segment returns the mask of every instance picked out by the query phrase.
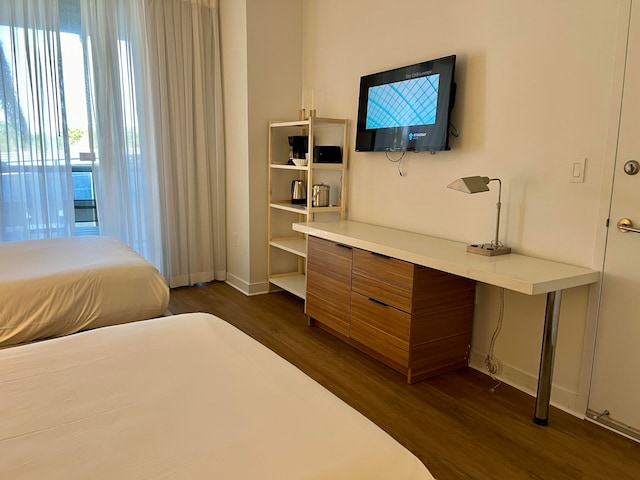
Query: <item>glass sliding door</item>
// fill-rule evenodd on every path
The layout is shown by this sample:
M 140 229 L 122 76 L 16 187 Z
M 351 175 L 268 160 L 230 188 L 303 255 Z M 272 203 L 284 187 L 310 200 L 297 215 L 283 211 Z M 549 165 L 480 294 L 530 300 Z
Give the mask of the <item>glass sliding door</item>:
M 99 234 L 93 183 L 93 145 L 91 133 L 85 56 L 81 38 L 80 5 L 78 0 L 4 0 L 0 9 L 0 241 L 7 241 L 59 237 L 85 233 Z

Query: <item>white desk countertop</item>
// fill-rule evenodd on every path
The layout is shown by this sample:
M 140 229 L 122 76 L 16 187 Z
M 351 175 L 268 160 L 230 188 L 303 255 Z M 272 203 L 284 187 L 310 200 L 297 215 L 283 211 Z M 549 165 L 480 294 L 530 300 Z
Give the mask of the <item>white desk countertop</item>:
M 350 221 L 337 221 L 335 222 L 319 222 L 293 223 L 293 230 L 336 242 L 396 258 L 456 275 L 530 295 L 535 295 L 598 282 L 600 272 L 586 268 L 513 253 L 500 256 L 490 257 L 466 252 L 466 243 L 453 241 L 369 224 Z

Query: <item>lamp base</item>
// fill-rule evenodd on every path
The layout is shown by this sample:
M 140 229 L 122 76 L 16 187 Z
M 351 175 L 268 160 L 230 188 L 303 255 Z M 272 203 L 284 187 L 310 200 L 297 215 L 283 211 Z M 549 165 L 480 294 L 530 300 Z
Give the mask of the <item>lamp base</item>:
M 511 247 L 500 246 L 496 247 L 491 244 L 473 244 L 467 246 L 467 252 L 488 256 L 495 256 L 507 254 L 511 253 Z

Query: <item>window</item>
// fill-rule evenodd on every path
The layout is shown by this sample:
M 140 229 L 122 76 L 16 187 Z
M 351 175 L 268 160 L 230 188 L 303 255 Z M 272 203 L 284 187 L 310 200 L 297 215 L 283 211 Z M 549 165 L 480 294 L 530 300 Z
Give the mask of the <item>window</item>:
M 59 0 L 60 38 L 60 46 L 62 60 L 63 98 L 65 113 L 65 134 L 68 139 L 73 191 L 75 230 L 75 235 L 92 234 L 100 234 L 99 228 L 93 171 L 95 159 L 91 120 L 88 81 L 85 53 L 81 36 L 80 0 Z
M 82 43 L 79 0 L 59 0 L 59 12 L 49 12 L 59 23 L 43 16 L 35 19 L 36 25 L 31 28 L 9 23 L 10 14 L 0 18 L 0 231 L 0 240 L 15 240 L 84 234 L 100 234 L 99 229 L 93 173 L 94 161 L 90 101 L 84 48 Z
M 118 239 L 155 265 L 174 286 L 224 277 L 225 235 L 224 155 L 217 1 L 81 0 L 0 0 L 0 219 L 0 241 L 69 236 L 91 230 Z

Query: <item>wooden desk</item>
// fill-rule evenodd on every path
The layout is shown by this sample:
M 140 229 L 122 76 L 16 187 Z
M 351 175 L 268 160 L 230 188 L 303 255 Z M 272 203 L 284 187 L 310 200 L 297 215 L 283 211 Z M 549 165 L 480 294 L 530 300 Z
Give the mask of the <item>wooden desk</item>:
M 439 238 L 373 225 L 350 221 L 293 223 L 293 230 L 310 235 L 378 253 L 481 282 L 529 295 L 547 294 L 546 309 L 534 420 L 538 425 L 547 425 L 553 369 L 562 290 L 570 288 L 595 283 L 599 280 L 599 271 L 512 253 L 508 255 L 488 257 L 466 252 L 466 244 Z

